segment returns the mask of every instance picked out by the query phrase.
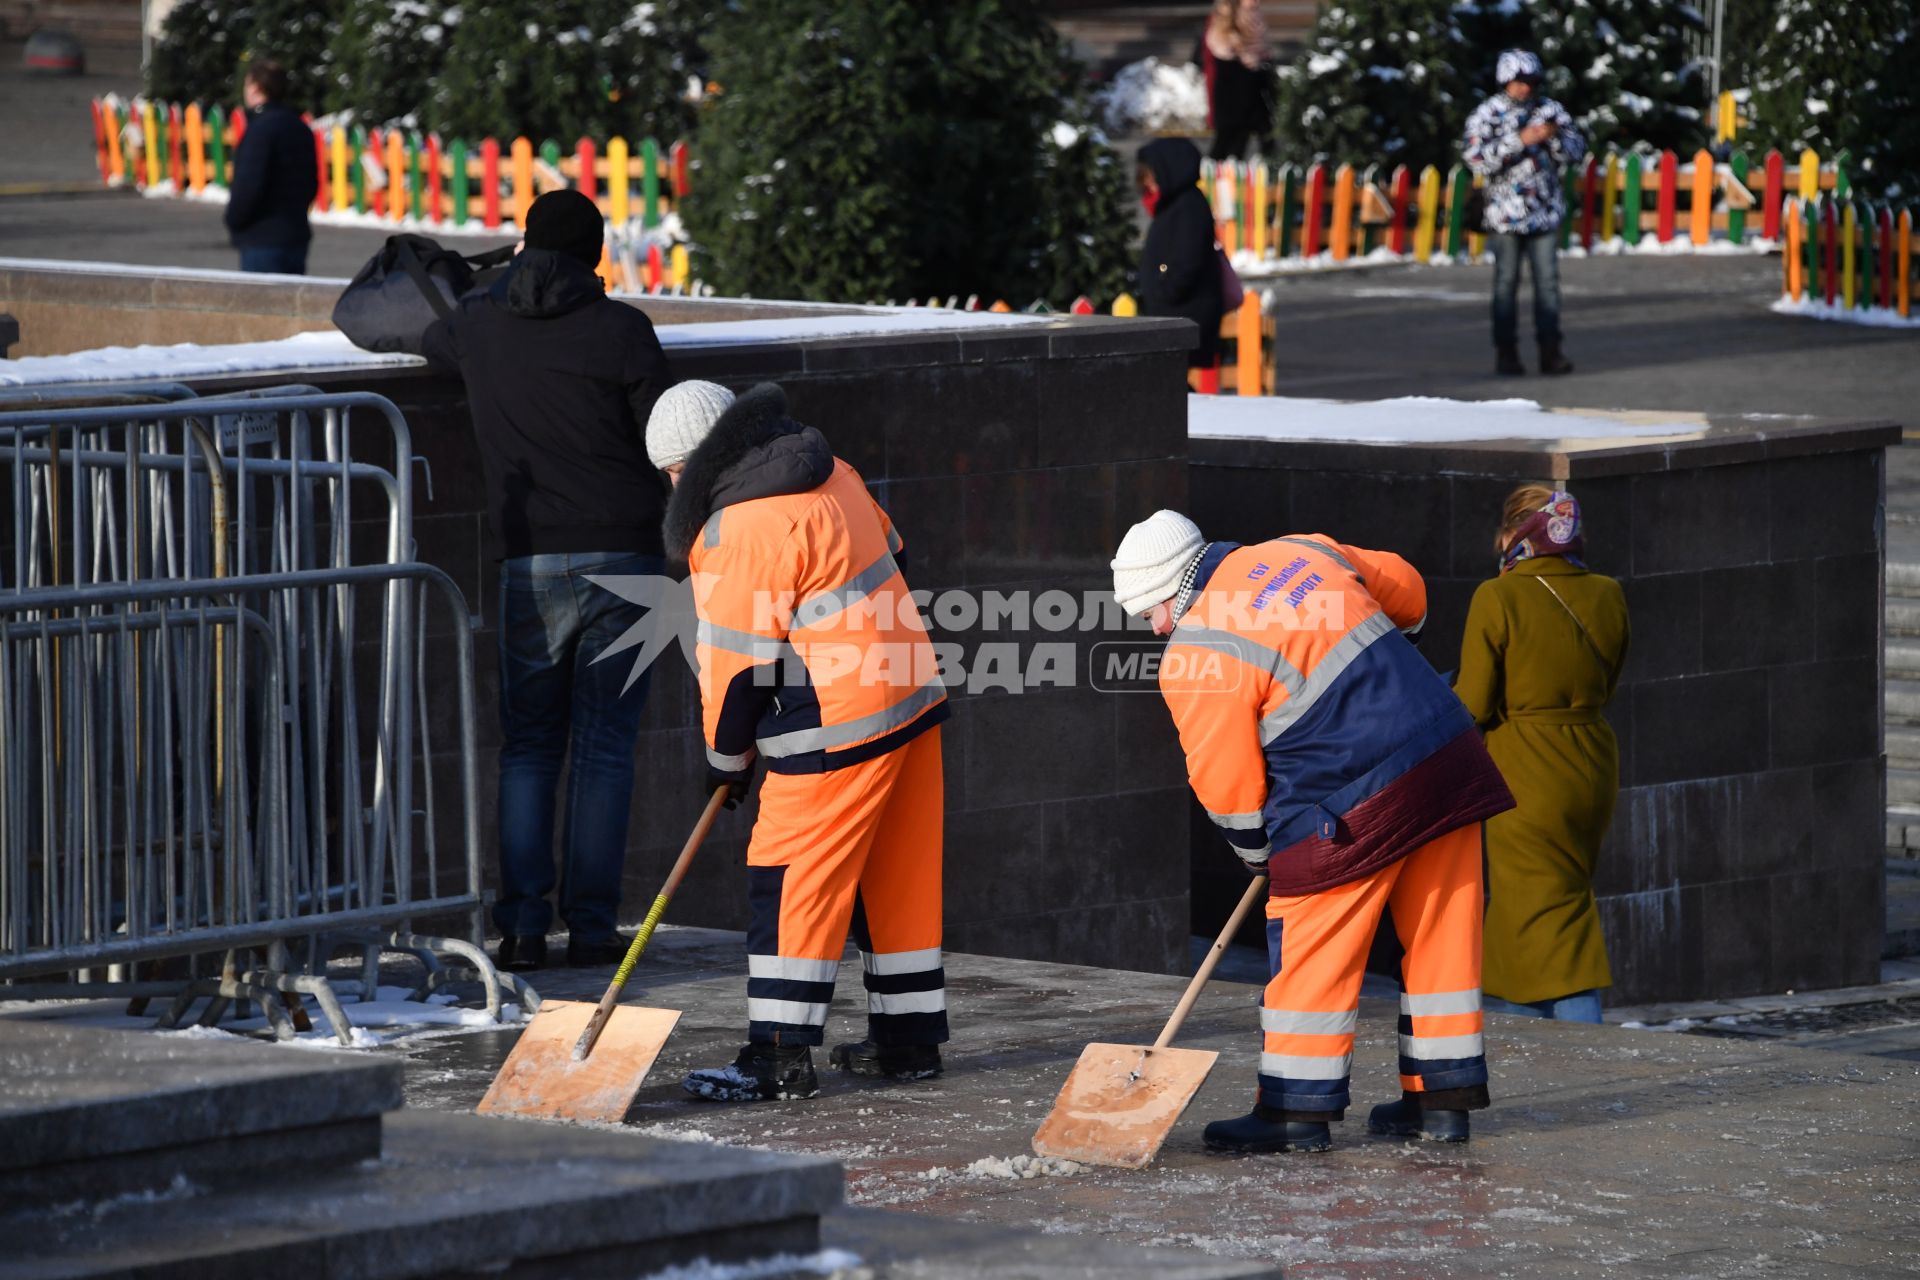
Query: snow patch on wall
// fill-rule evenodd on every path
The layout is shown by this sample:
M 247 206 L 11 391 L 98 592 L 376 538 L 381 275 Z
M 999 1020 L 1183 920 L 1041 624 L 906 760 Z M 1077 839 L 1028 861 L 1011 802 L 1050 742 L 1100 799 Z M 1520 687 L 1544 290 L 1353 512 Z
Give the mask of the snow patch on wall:
M 1406 444 L 1460 443 L 1496 440 L 1654 440 L 1697 436 L 1699 422 L 1631 424 L 1605 418 L 1549 412 L 1534 400 L 1512 399 L 1472 402 L 1430 397 L 1407 397 L 1367 402 L 1344 402 L 1299 398 L 1190 395 L 1189 400 L 1189 436 L 1194 438 Z

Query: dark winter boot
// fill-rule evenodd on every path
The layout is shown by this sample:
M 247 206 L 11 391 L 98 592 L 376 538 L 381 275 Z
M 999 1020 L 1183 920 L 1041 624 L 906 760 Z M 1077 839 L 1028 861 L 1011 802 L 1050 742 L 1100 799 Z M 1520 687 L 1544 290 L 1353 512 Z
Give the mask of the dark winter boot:
M 1544 342 L 1540 343 L 1540 370 L 1543 375 L 1562 375 L 1571 373 L 1574 369 L 1573 363 L 1565 357 L 1559 341 Z
M 683 1078 L 683 1086 L 691 1095 L 719 1102 L 807 1099 L 816 1096 L 819 1091 L 809 1046 L 785 1046 L 755 1043 L 744 1046 L 733 1063 L 722 1067 L 692 1071 Z
M 1497 348 L 1496 373 L 1502 376 L 1516 376 L 1523 375 L 1527 372 L 1518 352 L 1517 346 L 1508 345 Z
M 837 1045 L 831 1050 L 830 1063 L 834 1068 L 854 1074 L 903 1081 L 929 1079 L 939 1076 L 943 1069 L 938 1045 L 880 1046 L 870 1039 Z
M 1252 1113 L 1242 1117 L 1208 1123 L 1202 1139 L 1209 1150 L 1240 1154 L 1303 1153 L 1326 1152 L 1331 1146 L 1329 1125 L 1324 1122 L 1289 1120 L 1284 1117 L 1287 1113 L 1257 1104 Z
M 543 968 L 547 964 L 548 951 L 545 936 L 537 934 L 511 934 L 502 938 L 497 947 L 495 961 L 497 968 L 513 972 L 528 972 Z
M 1404 1093 L 1400 1101 L 1375 1106 L 1369 1115 L 1368 1130 L 1372 1134 L 1402 1137 L 1415 1137 L 1428 1141 L 1451 1143 L 1466 1143 L 1470 1137 L 1469 1113 L 1464 1110 L 1423 1110 L 1416 1095 Z

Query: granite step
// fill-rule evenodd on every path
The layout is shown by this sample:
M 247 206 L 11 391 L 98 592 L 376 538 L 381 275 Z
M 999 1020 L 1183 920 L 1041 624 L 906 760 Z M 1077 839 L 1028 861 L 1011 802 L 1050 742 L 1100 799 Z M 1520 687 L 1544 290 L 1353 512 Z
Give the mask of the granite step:
M 1908 769 L 1920 769 L 1920 727 L 1890 724 L 1885 729 L 1885 746 L 1889 767 Z
M 1920 857 L 1920 805 L 1888 803 L 1886 815 L 1886 847 L 1890 856 Z
M 1887 772 L 1887 802 L 1890 806 L 1896 804 L 1908 806 L 1920 805 L 1920 771 L 1909 769 L 1888 767 Z
M 1920 597 L 1898 596 L 1890 594 L 1886 597 L 1884 607 L 1885 627 L 1888 637 L 1899 636 L 1920 636 Z
M 204 1186 L 249 1182 L 264 1171 L 349 1165 L 380 1154 L 380 1116 L 402 1105 L 402 1064 L 350 1055 L 297 1052 L 216 1032 L 157 1035 L 72 1027 L 21 1018 L 0 1019 L 0 1205 L 36 1206 L 161 1190 L 179 1176 Z
M 1890 677 L 1885 680 L 1884 693 L 1884 710 L 1886 725 L 1920 726 L 1920 680 L 1910 680 Z
M 1920 561 L 1901 561 L 1889 560 L 1884 568 L 1887 596 L 1903 595 L 1920 599 Z
M 1890 637 L 1885 644 L 1885 663 L 1886 675 L 1890 678 L 1920 679 L 1920 639 L 1894 638 Z

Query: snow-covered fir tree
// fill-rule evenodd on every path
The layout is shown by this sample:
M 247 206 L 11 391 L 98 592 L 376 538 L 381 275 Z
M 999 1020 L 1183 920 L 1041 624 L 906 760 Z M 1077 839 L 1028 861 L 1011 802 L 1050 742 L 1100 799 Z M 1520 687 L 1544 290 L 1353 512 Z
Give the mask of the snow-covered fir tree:
M 1920 21 L 1920 6 L 1913 0 L 1785 0 L 1753 61 L 1751 144 L 1759 148 L 1774 146 L 1791 155 L 1808 146 L 1827 158 L 1849 150 L 1858 184 L 1870 192 L 1899 187 L 1911 197 L 1918 193 L 1913 180 L 1920 163 L 1915 136 L 1916 23 Z
M 348 0 L 334 45 L 334 64 L 327 102 L 329 110 L 352 112 L 359 123 L 376 126 L 399 120 L 417 121 L 424 115 L 434 81 L 440 76 L 457 23 L 469 7 L 458 0 Z
M 725 293 L 841 301 L 978 294 L 1020 305 L 1042 292 L 1055 305 L 1117 283 L 1128 259 L 1127 169 L 1094 133 L 1076 83 L 1080 75 L 1042 12 L 1021 0 L 953 0 L 937 5 L 875 4 L 868 0 L 735 0 L 711 36 L 717 94 L 703 109 L 695 143 L 703 164 L 684 212 L 701 264 L 699 273 Z
M 1507 27 L 1504 43 L 1534 49 L 1545 67 L 1545 92 L 1563 103 L 1596 149 L 1642 147 L 1690 153 L 1711 141 L 1708 70 L 1696 51 L 1705 27 L 1695 6 L 1663 0 L 1574 0 L 1516 5 L 1484 0 L 1479 6 L 1506 20 L 1487 24 L 1492 32 Z

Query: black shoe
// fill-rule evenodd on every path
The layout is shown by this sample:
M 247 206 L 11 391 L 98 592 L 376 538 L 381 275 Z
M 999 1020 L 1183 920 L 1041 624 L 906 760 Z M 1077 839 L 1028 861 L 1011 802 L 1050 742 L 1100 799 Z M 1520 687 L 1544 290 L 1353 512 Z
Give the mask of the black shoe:
M 683 1078 L 683 1088 L 694 1096 L 720 1102 L 805 1099 L 815 1097 L 819 1091 L 809 1046 L 782 1046 L 770 1044 L 749 1044 L 743 1048 L 733 1063 L 722 1067 L 692 1071 Z
M 1423 1140 L 1450 1143 L 1464 1143 L 1470 1140 L 1469 1112 L 1462 1110 L 1423 1110 L 1416 1095 L 1404 1094 L 1399 1101 L 1375 1106 L 1369 1115 L 1368 1131 L 1374 1134 L 1401 1137 L 1416 1137 Z
M 495 962 L 498 968 L 512 972 L 525 972 L 541 969 L 547 965 L 548 951 L 545 937 L 538 934 L 511 934 L 503 937 L 498 944 L 495 955 Z
M 858 1075 L 880 1077 L 892 1080 L 919 1080 L 937 1077 L 943 1071 L 938 1045 L 881 1046 L 868 1039 L 862 1041 L 837 1045 L 831 1050 L 830 1063 L 834 1068 Z
M 567 950 L 567 964 L 573 967 L 601 967 L 618 964 L 623 960 L 630 946 L 630 941 L 616 934 L 602 939 L 579 939 L 570 935 Z
M 1523 375 L 1527 372 L 1516 347 L 1512 346 L 1505 346 L 1497 348 L 1496 373 L 1502 376 L 1516 376 Z
M 1209 1123 L 1204 1130 L 1203 1139 L 1207 1148 L 1214 1151 L 1244 1154 L 1300 1153 L 1325 1152 L 1331 1148 L 1329 1124 L 1322 1122 L 1297 1121 L 1280 1118 L 1281 1113 L 1257 1105 L 1253 1112 L 1243 1117 Z
M 1543 375 L 1564 375 L 1574 371 L 1574 364 L 1565 357 L 1559 341 L 1540 343 L 1540 370 Z

